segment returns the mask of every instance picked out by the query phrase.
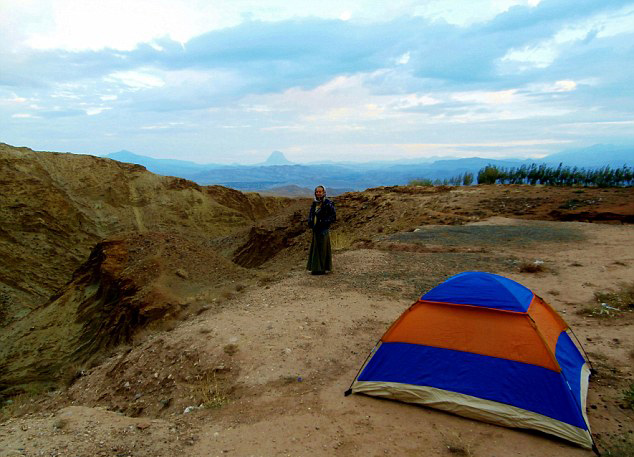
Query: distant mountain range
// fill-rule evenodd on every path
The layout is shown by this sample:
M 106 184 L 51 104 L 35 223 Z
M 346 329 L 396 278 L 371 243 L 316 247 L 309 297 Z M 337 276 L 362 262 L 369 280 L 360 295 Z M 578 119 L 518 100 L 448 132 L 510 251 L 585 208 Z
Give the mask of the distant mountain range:
M 104 156 L 118 161 L 139 164 L 156 174 L 181 177 L 203 185 L 217 184 L 243 191 L 253 191 L 274 193 L 278 190 L 294 186 L 305 189 L 311 189 L 320 184 L 339 191 L 358 190 L 380 186 L 403 185 L 414 179 L 444 180 L 469 172 L 474 174 L 487 165 L 508 168 L 536 163 L 557 166 L 560 162 L 565 166 L 584 168 L 633 166 L 634 162 L 634 146 L 595 145 L 587 148 L 566 150 L 535 160 L 531 159 L 523 160 L 512 159 L 500 160 L 475 157 L 458 159 L 439 159 L 428 162 L 420 160 L 385 162 L 293 164 L 279 151 L 274 151 L 265 162 L 253 165 L 200 164 L 192 162 L 169 159 L 157 159 L 139 155 L 123 150 Z

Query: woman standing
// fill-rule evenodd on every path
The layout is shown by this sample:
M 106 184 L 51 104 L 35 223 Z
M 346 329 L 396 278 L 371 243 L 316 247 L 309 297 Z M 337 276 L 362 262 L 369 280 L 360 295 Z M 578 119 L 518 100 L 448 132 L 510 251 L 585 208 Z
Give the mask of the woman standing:
M 308 219 L 308 226 L 313 230 L 313 235 L 308 258 L 307 267 L 313 275 L 324 274 L 332 269 L 332 260 L 329 230 L 330 225 L 336 220 L 336 212 L 334 203 L 330 200 L 326 198 L 326 192 L 325 187 L 320 185 L 316 187 L 314 192 L 315 198 L 311 206 Z

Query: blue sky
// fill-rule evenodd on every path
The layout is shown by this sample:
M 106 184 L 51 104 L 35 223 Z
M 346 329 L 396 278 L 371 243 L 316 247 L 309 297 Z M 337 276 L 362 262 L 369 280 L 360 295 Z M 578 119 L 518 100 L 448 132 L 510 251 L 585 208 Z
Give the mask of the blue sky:
M 634 1 L 602 0 L 499 0 L 357 1 L 217 0 L 1 0 L 0 5 L 0 142 L 36 149 L 101 155 L 123 149 L 158 158 L 175 158 L 203 163 L 257 163 L 278 149 L 294 162 L 390 160 L 434 156 L 467 157 L 539 157 L 562 150 L 602 143 L 634 145 Z

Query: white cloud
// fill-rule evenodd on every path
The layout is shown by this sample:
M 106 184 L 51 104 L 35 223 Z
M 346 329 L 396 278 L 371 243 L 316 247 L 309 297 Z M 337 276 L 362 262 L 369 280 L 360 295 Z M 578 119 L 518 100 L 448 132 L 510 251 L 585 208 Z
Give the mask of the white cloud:
M 112 109 L 113 108 L 107 107 L 91 107 L 85 109 L 86 114 L 90 116 L 97 115 L 103 112 L 104 111 Z
M 166 123 L 153 125 L 149 125 L 141 126 L 140 129 L 143 130 L 160 130 L 171 129 L 179 126 L 184 125 L 184 122 L 168 122 Z
M 392 108 L 396 110 L 408 109 L 427 106 L 432 106 L 441 103 L 440 100 L 429 95 L 420 95 L 415 93 L 403 96 L 397 97 L 391 105 Z
M 535 45 L 528 46 L 518 49 L 512 49 L 501 59 L 501 63 L 520 63 L 520 71 L 532 68 L 545 68 L 551 65 L 567 48 L 575 43 L 586 39 L 594 34 L 598 38 L 607 38 L 622 34 L 632 34 L 634 30 L 634 6 L 629 6 L 617 12 L 596 14 L 588 18 L 584 18 L 570 24 L 559 30 L 551 37 Z
M 29 101 L 27 98 L 18 96 L 14 93 L 11 94 L 11 95 L 6 98 L 0 99 L 0 101 L 12 104 L 21 104 L 25 103 Z
M 556 81 L 553 88 L 553 91 L 558 92 L 569 92 L 574 90 L 577 88 L 577 84 L 575 81 L 567 80 L 559 80 L 561 81 Z
M 509 89 L 511 90 L 493 91 L 481 91 L 459 92 L 455 93 L 450 97 L 454 100 L 462 102 L 470 102 L 488 105 L 495 105 L 510 104 L 519 102 L 521 98 L 517 93 L 517 89 Z
M 467 26 L 477 22 L 489 20 L 497 15 L 509 10 L 513 6 L 522 5 L 533 7 L 537 7 L 542 0 L 432 0 L 428 0 L 413 7 L 415 14 L 435 20 L 442 20 L 450 24 L 461 26 Z
M 343 21 L 347 21 L 351 19 L 352 15 L 353 14 L 349 11 L 345 11 L 340 14 L 339 19 Z
M 112 73 L 104 79 L 109 82 L 121 83 L 133 89 L 145 89 L 161 87 L 165 85 L 165 81 L 160 77 L 142 70 L 132 71 L 116 72 Z
M 396 63 L 400 65 L 406 65 L 410 60 L 410 52 L 408 51 L 396 59 Z

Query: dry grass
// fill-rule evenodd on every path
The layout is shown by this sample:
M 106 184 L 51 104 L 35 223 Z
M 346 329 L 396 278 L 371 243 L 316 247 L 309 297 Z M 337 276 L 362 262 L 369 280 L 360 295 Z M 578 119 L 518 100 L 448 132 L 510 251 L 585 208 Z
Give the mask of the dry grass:
M 274 282 L 275 280 L 276 279 L 272 276 L 268 275 L 263 275 L 265 276 L 260 277 L 257 282 L 258 286 L 265 286 L 270 284 Z
M 29 392 L 14 396 L 4 402 L 4 403 L 0 408 L 0 423 L 13 417 L 17 417 L 34 412 L 38 409 L 35 401 L 39 394 Z
M 71 364 L 64 368 L 63 372 L 60 378 L 61 384 L 65 387 L 70 387 L 76 381 L 87 374 L 88 370 L 86 366 L 82 364 Z
M 345 232 L 337 231 L 330 233 L 331 245 L 333 250 L 341 250 L 350 248 L 352 246 L 354 239 L 352 235 Z
M 223 299 L 228 300 L 232 300 L 235 296 L 233 292 L 229 290 L 223 290 L 220 295 Z
M 444 447 L 445 446 L 450 454 L 467 457 L 474 457 L 474 447 L 472 442 L 463 438 L 461 434 L 457 432 L 454 432 L 450 435 L 442 434 Z
M 53 427 L 56 430 L 61 430 L 65 429 L 68 425 L 69 424 L 69 420 L 66 418 L 59 418 L 54 422 Z
M 223 347 L 223 351 L 227 354 L 231 356 L 238 352 L 238 345 L 233 343 L 229 343 L 231 344 L 228 344 Z
M 194 393 L 198 398 L 202 407 L 210 409 L 220 408 L 229 402 L 229 397 L 222 387 L 217 378 L 215 371 L 211 374 L 207 373 L 196 387 L 195 385 Z

